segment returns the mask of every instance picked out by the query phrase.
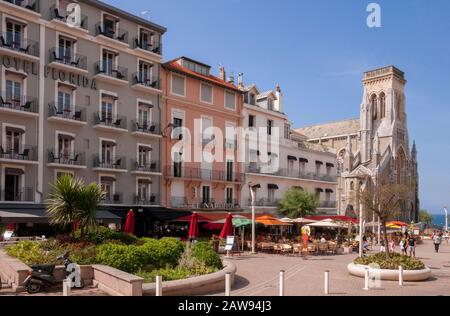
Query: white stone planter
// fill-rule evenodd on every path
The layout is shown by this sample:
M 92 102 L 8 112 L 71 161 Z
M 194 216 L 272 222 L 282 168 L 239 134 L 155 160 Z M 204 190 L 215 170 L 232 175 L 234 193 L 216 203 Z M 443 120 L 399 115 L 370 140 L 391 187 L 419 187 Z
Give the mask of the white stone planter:
M 403 281 L 424 281 L 430 278 L 432 274 L 430 269 L 426 266 L 425 269 L 419 270 L 403 270 Z M 375 273 L 379 275 L 381 280 L 398 281 L 399 277 L 399 271 L 397 270 L 380 269 L 376 269 Z M 348 272 L 352 275 L 364 278 L 365 276 L 365 270 L 368 266 L 351 263 L 347 265 Z

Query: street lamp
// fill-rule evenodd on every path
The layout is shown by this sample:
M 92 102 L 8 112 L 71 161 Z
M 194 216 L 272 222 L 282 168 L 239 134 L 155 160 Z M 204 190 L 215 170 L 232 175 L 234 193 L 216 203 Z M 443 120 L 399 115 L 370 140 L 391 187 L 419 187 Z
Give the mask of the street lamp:
M 255 214 L 256 194 L 256 189 L 262 188 L 260 184 L 254 184 L 250 182 L 248 183 L 251 196 L 252 219 L 252 254 L 256 254 L 255 242 L 256 238 L 256 218 Z
M 444 207 L 445 219 L 445 230 L 447 233 L 448 229 L 448 213 L 447 206 Z

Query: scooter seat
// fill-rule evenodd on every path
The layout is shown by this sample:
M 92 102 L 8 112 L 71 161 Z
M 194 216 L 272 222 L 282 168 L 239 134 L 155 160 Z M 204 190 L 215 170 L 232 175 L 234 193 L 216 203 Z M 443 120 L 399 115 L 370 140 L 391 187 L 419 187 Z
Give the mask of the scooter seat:
M 56 265 L 34 265 L 30 267 L 34 270 L 32 271 L 41 271 L 50 274 L 52 274 L 54 270 L 55 266 Z

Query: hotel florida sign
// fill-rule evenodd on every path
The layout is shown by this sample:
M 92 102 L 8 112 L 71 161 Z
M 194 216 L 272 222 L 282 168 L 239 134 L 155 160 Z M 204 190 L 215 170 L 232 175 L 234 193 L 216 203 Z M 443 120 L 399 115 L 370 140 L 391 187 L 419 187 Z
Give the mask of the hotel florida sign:
M 77 86 L 78 87 L 89 88 L 97 91 L 96 79 L 91 79 L 84 75 L 74 73 L 63 70 L 58 69 L 45 65 L 44 68 L 44 77 L 49 78 L 56 81 L 58 80 L 62 82 Z M 39 76 L 39 68 L 37 63 L 35 62 L 24 60 L 14 57 L 4 55 L 0 57 L 2 66 L 8 69 L 14 69 L 18 71 L 26 73 L 28 75 Z

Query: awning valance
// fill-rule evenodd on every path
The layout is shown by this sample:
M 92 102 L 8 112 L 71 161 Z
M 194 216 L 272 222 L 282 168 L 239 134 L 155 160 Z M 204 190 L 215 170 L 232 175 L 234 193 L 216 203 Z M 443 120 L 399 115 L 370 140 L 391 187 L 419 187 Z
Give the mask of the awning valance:
M 316 188 L 316 192 L 320 192 L 321 193 L 325 191 L 321 188 Z
M 113 100 L 117 100 L 120 99 L 116 96 L 111 94 L 106 93 L 102 93 L 102 97 L 107 97 L 115 99 Z
M 303 163 L 308 163 L 309 162 L 308 159 L 304 158 L 301 158 L 300 156 L 299 161 Z
M 275 189 L 275 190 L 279 189 L 278 185 L 276 184 L 268 184 L 268 189 Z
M 326 163 L 326 166 L 329 167 L 333 168 L 334 166 L 334 164 L 330 163 Z
M 325 192 L 328 193 L 332 193 L 335 192 L 331 189 L 326 189 Z
M 140 179 L 137 181 L 141 184 L 152 184 L 152 181 L 149 179 Z
M 22 134 L 26 133 L 25 132 L 25 130 L 21 128 L 16 127 L 12 127 L 8 126 L 7 128 L 6 126 L 6 132 L 12 132 Z
M 65 134 L 59 134 L 58 137 L 58 139 L 62 139 L 71 141 L 75 139 L 74 136 Z
M 22 169 L 12 168 L 6 168 L 5 170 L 5 174 L 10 175 L 14 175 L 19 176 L 24 174 L 25 173 Z
M 106 145 L 113 146 L 113 147 L 117 145 L 116 142 L 112 141 L 102 141 L 102 145 Z
M 105 176 L 102 176 L 101 179 L 102 182 L 114 182 L 117 180 L 113 177 Z
M 323 165 L 323 162 L 318 160 L 316 160 L 316 164 Z
M 289 155 L 288 154 L 287 159 L 293 161 L 297 161 L 297 157 Z

